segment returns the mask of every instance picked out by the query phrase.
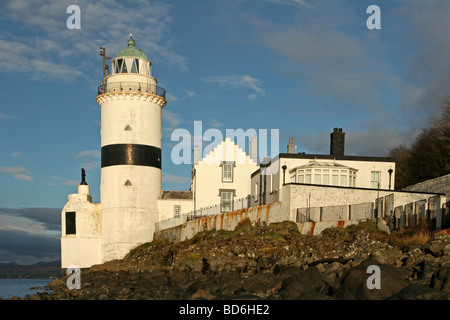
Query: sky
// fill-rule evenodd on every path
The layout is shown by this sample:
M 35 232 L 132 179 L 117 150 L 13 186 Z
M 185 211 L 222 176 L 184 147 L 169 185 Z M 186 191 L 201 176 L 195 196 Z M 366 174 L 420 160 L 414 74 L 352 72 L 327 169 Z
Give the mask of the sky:
M 349 155 L 387 156 L 391 147 L 408 144 L 440 114 L 440 108 L 450 92 L 450 18 L 450 2 L 446 0 L 353 1 L 349 0 L 175 0 L 171 1 L 121 0 L 3 0 L 0 4 L 0 263 L 15 262 L 26 264 L 60 259 L 60 214 L 69 194 L 76 193 L 84 167 L 94 203 L 100 201 L 100 107 L 96 102 L 97 88 L 102 80 L 102 59 L 99 47 L 105 47 L 107 56 L 114 57 L 118 51 L 125 48 L 131 32 L 138 49 L 142 49 L 152 62 L 152 74 L 166 91 L 167 103 L 162 112 L 162 154 L 163 190 L 189 190 L 191 164 L 175 164 L 170 153 L 181 142 L 171 137 L 176 129 L 185 129 L 194 137 L 194 122 L 201 121 L 202 131 L 217 129 L 225 134 L 227 129 L 279 130 L 279 151 L 284 153 L 291 137 L 299 152 L 329 154 L 329 133 L 337 126 L 346 132 L 345 153 Z M 371 4 L 380 7 L 380 29 L 368 29 L 367 24 L 373 13 L 366 10 Z M 80 29 L 69 29 L 67 23 L 74 12 L 66 10 L 71 4 L 80 8 Z M 218 142 L 203 141 L 206 147 Z

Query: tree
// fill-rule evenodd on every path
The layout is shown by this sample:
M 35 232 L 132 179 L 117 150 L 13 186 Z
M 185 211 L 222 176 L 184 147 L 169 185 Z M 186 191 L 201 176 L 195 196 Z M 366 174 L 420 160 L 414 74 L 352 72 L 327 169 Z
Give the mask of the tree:
M 450 173 L 450 98 L 442 108 L 442 116 L 434 121 L 432 127 L 422 130 L 421 134 L 416 138 L 410 147 L 403 145 L 391 149 L 390 153 L 396 162 L 396 175 L 395 180 L 396 188 L 400 189 L 415 183 L 445 175 Z

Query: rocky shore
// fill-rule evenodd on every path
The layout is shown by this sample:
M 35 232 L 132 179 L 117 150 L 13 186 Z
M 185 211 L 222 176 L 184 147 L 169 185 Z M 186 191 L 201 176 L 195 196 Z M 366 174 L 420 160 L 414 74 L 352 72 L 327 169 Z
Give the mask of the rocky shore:
M 433 237 L 423 230 L 389 235 L 379 230 L 374 223 L 366 222 L 345 228 L 328 228 L 318 236 L 301 235 L 294 222 L 285 222 L 263 226 L 252 226 L 250 221 L 244 221 L 233 231 L 212 231 L 201 233 L 187 241 L 172 243 L 165 240 L 157 240 L 143 245 L 131 251 L 124 259 L 93 266 L 89 270 L 81 272 L 81 289 L 68 290 L 65 275 L 49 284 L 49 290 L 24 298 L 28 300 L 140 300 L 146 299 L 169 300 L 225 299 L 316 300 L 409 300 L 413 299 L 428 300 L 450 300 L 450 236 L 444 234 Z M 368 287 L 372 273 L 367 271 L 370 265 L 379 267 L 380 289 Z

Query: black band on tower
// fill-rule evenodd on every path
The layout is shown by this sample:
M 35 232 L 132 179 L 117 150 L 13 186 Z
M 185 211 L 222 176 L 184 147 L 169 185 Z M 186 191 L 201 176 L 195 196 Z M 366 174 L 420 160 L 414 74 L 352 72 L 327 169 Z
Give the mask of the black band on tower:
M 112 145 L 108 145 L 101 148 L 101 168 L 116 165 L 128 165 L 149 166 L 161 169 L 161 148 L 147 145 L 133 144 L 114 144 Z

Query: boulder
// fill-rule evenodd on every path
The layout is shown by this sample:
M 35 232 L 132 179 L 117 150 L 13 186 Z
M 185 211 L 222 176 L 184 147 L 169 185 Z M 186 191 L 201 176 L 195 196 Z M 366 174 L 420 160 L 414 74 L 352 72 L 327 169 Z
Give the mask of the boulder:
M 357 266 L 349 270 L 343 277 L 340 287 L 336 288 L 333 297 L 344 300 L 383 300 L 389 298 L 409 285 L 408 279 L 409 277 L 409 273 L 390 265 L 385 265 L 374 259 L 367 259 Z M 368 279 L 374 274 L 370 272 L 367 273 L 369 266 L 378 266 L 380 269 L 380 289 L 369 289 L 368 284 Z
M 394 300 L 447 300 L 450 298 L 450 294 L 448 292 L 444 292 L 440 290 L 429 287 L 430 286 L 414 284 L 403 289 L 391 298 Z

